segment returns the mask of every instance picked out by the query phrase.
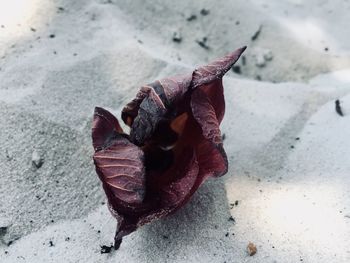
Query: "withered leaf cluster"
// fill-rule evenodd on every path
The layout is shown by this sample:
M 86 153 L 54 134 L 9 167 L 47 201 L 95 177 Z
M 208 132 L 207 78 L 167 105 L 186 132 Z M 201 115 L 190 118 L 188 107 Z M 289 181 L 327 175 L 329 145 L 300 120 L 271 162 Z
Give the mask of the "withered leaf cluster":
M 95 153 L 93 157 L 97 173 L 101 181 L 108 200 L 109 209 L 118 222 L 115 238 L 115 249 L 119 247 L 123 237 L 134 231 L 140 226 L 172 213 L 186 203 L 206 178 L 222 176 L 227 172 L 228 166 L 227 156 L 224 150 L 219 126 L 224 116 L 225 106 L 222 78 L 238 59 L 245 49 L 243 47 L 207 65 L 200 67 L 189 73 L 161 79 L 142 87 L 131 102 L 126 105 L 122 111 L 121 117 L 125 124 L 130 127 L 130 134 L 124 133 L 117 119 L 109 112 L 102 108 L 96 107 L 93 120 L 92 137 Z

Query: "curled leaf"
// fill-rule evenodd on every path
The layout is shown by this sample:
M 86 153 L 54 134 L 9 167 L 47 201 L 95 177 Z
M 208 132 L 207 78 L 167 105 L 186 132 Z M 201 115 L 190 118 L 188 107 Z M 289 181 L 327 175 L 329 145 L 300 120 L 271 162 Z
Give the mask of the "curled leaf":
M 93 157 L 97 172 L 106 189 L 108 189 L 108 197 L 110 202 L 116 199 L 128 205 L 140 203 L 143 201 L 145 192 L 145 178 L 144 155 L 143 151 L 138 147 L 129 141 L 127 136 L 123 136 L 122 130 L 116 118 L 107 111 L 96 107 L 95 112 L 93 128 L 93 144 L 96 151 Z
M 237 60 L 245 49 L 244 47 L 233 52 L 224 57 L 204 66 L 198 68 L 191 73 L 162 79 L 141 87 L 135 98 L 125 106 L 122 112 L 122 119 L 130 128 L 130 135 L 124 134 L 115 116 L 100 107 L 95 109 L 92 133 L 93 146 L 95 150 L 94 159 L 97 173 L 101 180 L 108 199 L 108 205 L 111 212 L 116 218 L 118 222 L 115 238 L 115 249 L 119 247 L 123 237 L 134 231 L 139 227 L 155 219 L 163 217 L 175 211 L 186 203 L 207 177 L 212 176 L 216 177 L 224 175 L 228 168 L 227 156 L 224 150 L 219 126 L 223 118 L 225 110 L 225 104 L 223 91 L 222 78 Z

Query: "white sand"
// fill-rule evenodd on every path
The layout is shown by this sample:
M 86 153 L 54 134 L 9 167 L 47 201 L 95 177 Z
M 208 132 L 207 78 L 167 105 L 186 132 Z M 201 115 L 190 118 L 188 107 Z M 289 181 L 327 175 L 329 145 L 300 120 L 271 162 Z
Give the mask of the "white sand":
M 44 2 L 40 0 L 13 0 L 14 5 L 0 1 L 0 55 L 0 150 L 0 262 L 329 262 L 350 262 L 350 54 L 349 1 L 265 1 L 146 1 L 93 0 Z M 100 254 L 100 246 L 112 243 L 116 223 L 103 204 L 105 197 L 93 167 L 90 131 L 92 113 L 95 105 L 106 107 L 118 115 L 122 107 L 135 93 L 140 85 L 165 76 L 185 71 L 243 45 L 248 45 L 245 55 L 246 64 L 239 63 L 242 74 L 229 73 L 224 79 L 227 109 L 222 129 L 226 136 L 225 147 L 230 159 L 230 171 L 222 179 L 208 181 L 195 195 L 189 204 L 174 215 L 146 226 L 125 238 L 120 249 L 109 254 Z M 257 245 L 258 253 L 250 258 L 245 249 L 250 241 Z M 39 169 L 32 165 L 32 153 L 37 152 L 44 162 Z M 335 111 L 335 99 L 340 100 L 345 117 L 341 117 Z M 208 50 L 201 48 L 195 41 L 207 37 Z M 172 42 L 173 32 L 181 33 L 182 43 Z M 250 39 L 261 25 L 261 31 L 255 42 Z M 211 11 L 205 17 L 199 13 L 202 7 Z M 193 14 L 198 18 L 191 21 L 185 20 Z M 230 207 L 238 199 L 238 206 Z M 232 215 L 237 223 L 229 220 Z

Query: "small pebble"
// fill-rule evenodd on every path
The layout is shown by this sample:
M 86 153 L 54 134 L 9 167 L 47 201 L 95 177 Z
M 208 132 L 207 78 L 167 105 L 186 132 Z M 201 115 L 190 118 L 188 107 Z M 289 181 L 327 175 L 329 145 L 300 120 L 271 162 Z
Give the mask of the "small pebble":
M 32 154 L 32 163 L 37 169 L 41 167 L 44 161 L 43 158 L 42 158 L 37 150 L 34 150 Z
M 242 59 L 242 65 L 245 66 L 246 64 L 246 58 L 243 54 Z
M 265 55 L 263 55 L 265 60 L 267 61 L 271 61 L 273 59 L 273 55 L 271 50 L 267 50 L 264 54 Z
M 262 25 L 260 25 L 258 29 L 253 35 L 251 38 L 252 41 L 254 41 L 258 38 L 260 34 L 262 29 Z
M 234 222 L 235 224 L 236 221 L 234 217 L 230 216 L 228 220 Z
M 198 45 L 205 49 L 209 50 L 210 48 L 207 44 L 207 37 L 203 37 L 202 40 L 199 40 L 195 41 L 199 44 Z
M 224 132 L 222 135 L 222 140 L 223 142 L 226 138 L 226 134 Z
M 233 72 L 238 73 L 236 74 L 241 74 L 241 69 L 239 65 L 236 65 L 232 67 Z
M 257 54 L 255 57 L 255 65 L 259 67 L 264 67 L 266 65 L 266 61 L 263 54 Z
M 101 249 L 100 253 L 102 254 L 106 253 L 110 253 L 113 247 L 112 245 L 110 246 L 103 245 L 102 247 L 101 245 Z
M 1 226 L 0 229 L 0 236 L 2 236 L 6 234 L 8 227 L 6 226 Z
M 197 19 L 197 16 L 193 14 L 191 15 L 185 20 L 190 21 Z
M 247 251 L 249 256 L 252 256 L 256 254 L 257 250 L 256 245 L 251 242 L 250 242 L 247 247 Z
M 201 9 L 200 14 L 204 16 L 208 15 L 210 12 L 210 10 L 206 9 L 202 8 L 204 9 Z
M 256 49 L 253 56 L 255 60 L 255 65 L 258 67 L 265 67 L 267 63 L 273 59 L 273 55 L 271 50 L 265 49 Z
M 177 43 L 181 43 L 182 39 L 181 33 L 179 31 L 175 31 L 173 34 L 172 40 Z

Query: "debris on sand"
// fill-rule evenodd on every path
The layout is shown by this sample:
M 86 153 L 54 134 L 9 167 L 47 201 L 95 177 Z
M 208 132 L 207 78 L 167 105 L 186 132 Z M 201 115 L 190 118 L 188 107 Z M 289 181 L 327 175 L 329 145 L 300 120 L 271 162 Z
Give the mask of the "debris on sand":
M 236 221 L 235 218 L 231 216 L 230 216 L 228 220 L 234 223 L 235 225 Z
M 337 99 L 335 102 L 335 109 L 338 114 L 339 115 L 343 117 L 344 115 L 342 109 L 340 105 L 340 101 Z
M 189 22 L 197 19 L 197 16 L 193 14 L 191 15 L 185 20 L 189 21 Z
M 200 46 L 205 49 L 208 50 L 211 48 L 207 45 L 207 37 L 203 37 L 202 40 L 198 40 L 196 41 L 199 45 Z
M 236 74 L 241 74 L 241 69 L 239 65 L 236 65 L 232 67 L 233 72 L 238 73 Z
M 110 253 L 112 251 L 113 245 L 109 246 L 103 245 L 101 247 L 101 254 L 108 253 Z
M 44 162 L 43 158 L 41 156 L 37 150 L 34 150 L 32 154 L 32 163 L 35 168 L 39 169 L 42 165 Z
M 224 141 L 226 138 L 226 134 L 224 132 L 222 135 L 222 140 Z
M 172 40 L 177 43 L 181 43 L 182 39 L 182 35 L 181 35 L 180 31 L 175 31 L 173 34 Z
M 253 35 L 251 38 L 252 41 L 254 41 L 258 38 L 260 34 L 262 29 L 262 25 L 260 25 L 258 29 Z
M 202 10 L 201 8 L 200 14 L 204 16 L 208 15 L 210 12 L 210 10 L 208 9 L 203 8 Z
M 273 55 L 271 50 L 267 49 L 258 48 L 254 50 L 253 57 L 255 61 L 255 64 L 256 66 L 261 68 L 266 66 L 267 62 L 271 61 L 273 59 Z
M 65 11 L 65 8 L 63 7 L 58 7 L 57 9 L 57 13 L 61 13 Z

